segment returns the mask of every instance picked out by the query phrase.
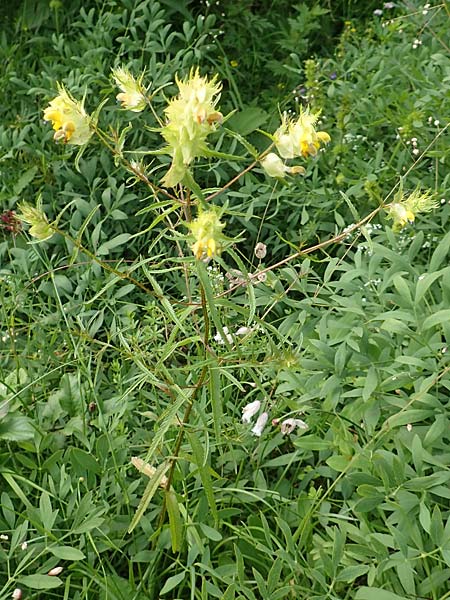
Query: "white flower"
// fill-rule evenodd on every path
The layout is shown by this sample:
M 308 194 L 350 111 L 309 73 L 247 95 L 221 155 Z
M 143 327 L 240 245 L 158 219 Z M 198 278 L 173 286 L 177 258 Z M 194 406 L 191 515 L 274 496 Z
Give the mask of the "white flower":
M 241 327 L 236 330 L 236 335 L 241 336 L 247 335 L 247 334 L 252 332 L 253 330 L 254 329 L 244 326 Z
M 63 570 L 63 567 L 61 566 L 57 566 L 50 570 L 47 574 L 50 576 L 56 576 L 60 574 Z
M 267 422 L 268 418 L 268 414 L 267 412 L 263 412 L 258 418 L 255 425 L 252 429 L 252 432 L 255 436 L 260 437 Z
M 245 423 L 250 423 L 253 416 L 259 412 L 261 406 L 261 402 L 258 400 L 256 400 L 244 406 L 244 407 L 242 411 L 242 422 Z
M 12 596 L 13 600 L 20 600 L 22 597 L 22 590 L 19 588 L 15 588 L 12 594 Z
M 226 326 L 222 328 L 225 335 L 227 341 L 231 344 L 233 343 L 233 338 L 231 334 L 230 334 L 228 329 Z M 220 344 L 225 344 L 224 340 L 219 332 L 217 332 L 213 339 Z
M 308 429 L 308 426 L 302 419 L 288 418 L 283 421 L 280 426 L 281 431 L 282 435 L 291 434 L 297 427 L 304 430 Z
M 25 541 L 21 544 L 21 548 L 24 552 L 27 549 L 28 545 L 27 541 Z

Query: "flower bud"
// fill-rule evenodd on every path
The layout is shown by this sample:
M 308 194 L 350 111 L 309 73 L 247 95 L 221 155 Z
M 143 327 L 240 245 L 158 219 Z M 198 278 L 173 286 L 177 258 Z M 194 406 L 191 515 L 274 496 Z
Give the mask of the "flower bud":
M 256 423 L 254 427 L 253 427 L 251 431 L 255 436 L 259 437 L 261 436 L 264 429 L 268 420 L 268 414 L 267 412 L 263 412 L 258 418 Z
M 112 70 L 112 75 L 116 85 L 120 88 L 121 93 L 117 94 L 116 99 L 122 104 L 122 108 L 135 112 L 140 112 L 144 110 L 147 104 L 144 87 L 142 85 L 143 74 L 137 81 L 130 72 L 130 71 L 121 67 Z
M 257 400 L 254 401 L 246 405 L 242 410 L 242 422 L 245 423 L 250 423 L 253 416 L 257 414 L 259 412 L 261 405 L 261 401 Z

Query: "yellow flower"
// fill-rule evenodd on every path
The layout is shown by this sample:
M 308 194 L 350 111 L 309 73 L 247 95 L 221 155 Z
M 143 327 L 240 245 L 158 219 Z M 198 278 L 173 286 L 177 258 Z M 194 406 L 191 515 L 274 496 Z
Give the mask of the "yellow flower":
M 220 97 L 221 84 L 216 82 L 216 76 L 210 81 L 205 77 L 201 77 L 198 69 L 191 71 L 188 78 L 182 81 L 176 77 L 179 92 L 178 96 L 172 99 L 166 109 L 167 124 L 162 128 L 161 133 L 168 145 L 166 150 L 173 158 L 171 167 L 163 179 L 163 184 L 167 187 L 173 187 L 181 182 L 189 166 L 195 158 L 205 155 L 207 148 L 206 138 L 215 128 L 215 124 L 221 122 L 223 115 L 215 110 Z
M 331 139 L 328 133 L 321 131 L 316 131 L 314 127 L 319 115 L 310 113 L 309 108 L 301 112 L 301 113 L 296 121 L 292 120 L 284 113 L 281 125 L 275 133 L 274 138 L 275 146 L 282 157 L 287 159 L 297 157 L 302 157 L 315 156 L 321 144 L 327 144 Z
M 74 145 L 83 145 L 88 141 L 92 134 L 90 127 L 90 118 L 84 109 L 83 103 L 75 100 L 64 87 L 63 85 L 58 84 L 59 95 L 50 102 L 48 107 L 44 111 L 44 121 L 51 121 L 55 131 L 54 140 Z
M 116 95 L 117 100 L 122 103 L 122 108 L 135 112 L 140 112 L 144 110 L 147 104 L 147 100 L 145 94 L 145 90 L 142 84 L 143 74 L 137 81 L 127 69 L 120 67 L 112 70 L 112 75 L 116 85 L 121 89 L 121 93 Z
M 392 227 L 395 232 L 405 227 L 408 222 L 413 223 L 417 214 L 429 212 L 438 206 L 438 202 L 430 191 L 421 192 L 418 186 L 409 196 L 405 196 L 403 192 L 403 182 L 401 182 L 400 188 L 396 194 L 393 202 L 388 207 L 388 217 L 392 219 L 393 223 Z
M 284 163 L 278 155 L 274 153 L 268 153 L 261 161 L 261 165 L 265 171 L 268 176 L 273 177 L 279 177 L 283 178 L 286 173 L 297 174 L 305 174 L 305 169 L 300 166 L 296 166 L 290 167 L 284 164 Z
M 25 201 L 18 205 L 22 213 L 17 214 L 18 218 L 30 225 L 29 234 L 33 237 L 40 241 L 43 241 L 50 238 L 54 234 L 54 230 L 48 222 L 47 218 L 42 209 L 42 203 L 40 199 L 38 199 L 36 208 Z
M 412 223 L 415 219 L 414 213 L 406 207 L 404 203 L 396 202 L 390 205 L 389 210 L 389 217 L 393 219 L 393 229 L 396 230 L 402 229 L 408 222 Z
M 197 218 L 188 225 L 196 241 L 191 248 L 196 258 L 200 260 L 205 257 L 211 258 L 220 253 L 220 244 L 221 232 L 225 224 L 220 222 L 218 214 L 213 210 L 200 212 Z

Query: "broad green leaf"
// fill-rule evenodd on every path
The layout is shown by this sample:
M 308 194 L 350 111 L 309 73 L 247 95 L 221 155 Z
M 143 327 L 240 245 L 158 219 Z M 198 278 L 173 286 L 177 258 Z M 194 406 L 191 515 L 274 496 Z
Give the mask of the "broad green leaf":
M 229 119 L 228 124 L 233 130 L 243 136 L 245 136 L 259 128 L 267 122 L 269 116 L 267 112 L 257 107 L 246 107 L 234 115 Z
M 428 329 L 439 325 L 450 320 L 450 309 L 443 309 L 431 315 L 424 320 L 422 326 L 422 330 L 425 331 Z
M 364 586 L 359 588 L 355 596 L 354 595 L 355 600 L 411 600 L 403 596 L 400 596 L 395 593 L 385 590 L 381 588 L 369 587 Z
M 437 271 L 446 257 L 449 251 L 450 247 L 450 232 L 449 231 L 442 239 L 439 243 L 432 256 L 429 265 L 429 270 L 430 274 L 431 274 Z
M 161 595 L 167 594 L 168 593 L 175 588 L 184 580 L 186 573 L 187 572 L 182 572 L 168 578 L 165 582 L 162 588 L 159 593 Z
M 107 255 L 112 250 L 119 247 L 124 245 L 130 238 L 132 234 L 126 233 L 122 233 L 103 243 L 96 251 L 96 256 Z
M 49 547 L 49 551 L 55 556 L 63 560 L 74 561 L 82 560 L 85 558 L 85 554 L 81 551 L 77 549 L 70 546 L 52 546 L 54 547 Z
M 19 578 L 20 583 L 32 589 L 37 589 L 41 590 L 52 589 L 58 587 L 64 583 L 59 577 L 55 576 L 51 576 L 43 574 L 34 574 L 32 575 L 23 576 Z
M 28 440 L 34 437 L 35 431 L 32 420 L 27 416 L 16 413 L 9 413 L 0 421 L 0 438 L 6 441 L 19 442 Z
M 52 509 L 50 498 L 47 492 L 44 491 L 41 495 L 39 503 L 39 510 L 41 521 L 47 533 L 50 533 L 53 527 L 55 520 L 57 516 L 58 512 L 57 510 L 53 512 Z
M 443 270 L 440 271 L 432 272 L 421 275 L 418 280 L 416 286 L 415 303 L 419 303 L 422 299 L 430 287 L 433 283 L 435 281 L 443 274 Z

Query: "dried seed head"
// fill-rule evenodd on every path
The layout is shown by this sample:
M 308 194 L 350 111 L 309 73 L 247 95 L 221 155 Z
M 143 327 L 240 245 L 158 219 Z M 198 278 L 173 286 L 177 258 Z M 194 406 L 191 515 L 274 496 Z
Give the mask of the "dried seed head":
M 262 259 L 266 256 L 267 252 L 267 248 L 265 244 L 261 242 L 258 242 L 255 247 L 255 255 L 258 259 Z

